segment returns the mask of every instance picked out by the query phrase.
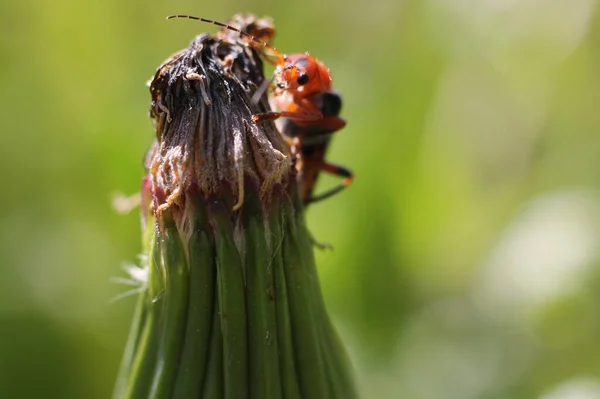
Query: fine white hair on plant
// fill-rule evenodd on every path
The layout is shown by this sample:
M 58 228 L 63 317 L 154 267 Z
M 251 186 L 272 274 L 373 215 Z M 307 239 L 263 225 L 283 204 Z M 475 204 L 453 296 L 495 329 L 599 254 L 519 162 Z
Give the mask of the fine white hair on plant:
M 117 284 L 125 285 L 135 287 L 135 288 L 125 291 L 113 297 L 109 302 L 113 303 L 130 296 L 138 294 L 147 289 L 148 277 L 148 259 L 146 255 L 140 254 L 138 258 L 139 265 L 131 262 L 126 262 L 122 265 L 122 269 L 127 273 L 128 277 L 111 277 L 110 281 Z

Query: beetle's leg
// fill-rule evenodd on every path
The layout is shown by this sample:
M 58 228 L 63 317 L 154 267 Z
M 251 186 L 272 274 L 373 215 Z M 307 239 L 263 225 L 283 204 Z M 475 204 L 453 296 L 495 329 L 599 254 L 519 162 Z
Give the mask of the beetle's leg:
M 305 200 L 305 204 L 307 204 L 320 201 L 330 197 L 338 193 L 347 187 L 352 183 L 354 176 L 350 170 L 340 165 L 335 164 L 323 161 L 318 162 L 306 160 L 306 167 L 315 168 L 321 171 L 345 178 L 342 183 L 320 194 L 311 197 Z

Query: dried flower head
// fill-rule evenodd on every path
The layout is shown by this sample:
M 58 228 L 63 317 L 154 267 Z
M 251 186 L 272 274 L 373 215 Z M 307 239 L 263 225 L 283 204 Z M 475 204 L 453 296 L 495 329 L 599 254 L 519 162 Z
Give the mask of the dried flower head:
M 251 95 L 263 81 L 262 62 L 255 52 L 238 38 L 222 34 L 220 39 L 205 34 L 197 36 L 188 48 L 173 55 L 158 69 L 151 84 L 152 104 L 151 115 L 156 122 L 157 139 L 159 144 L 150 161 L 149 168 L 154 190 L 162 192 L 155 199 L 158 213 L 174 204 L 182 208 L 185 201 L 184 193 L 194 187 L 203 195 L 208 196 L 228 191 L 236 201 L 231 205 L 234 210 L 239 210 L 243 203 L 245 180 L 247 179 L 258 188 L 262 200 L 269 202 L 274 188 L 285 186 L 290 169 L 285 142 L 272 123 L 254 123 L 250 115 L 268 110 L 268 103 L 265 97 L 259 104 L 252 104 Z

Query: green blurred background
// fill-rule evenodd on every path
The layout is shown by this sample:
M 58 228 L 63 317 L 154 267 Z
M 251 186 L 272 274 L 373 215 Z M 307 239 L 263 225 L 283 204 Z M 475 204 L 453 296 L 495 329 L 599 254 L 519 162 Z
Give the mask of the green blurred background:
M 331 314 L 349 347 L 364 398 L 493 398 L 600 399 L 600 73 L 600 13 L 595 0 L 495 0 L 315 1 L 291 2 L 259 1 L 22 1 L 0 3 L 0 176 L 0 398 L 107 398 L 110 394 L 133 311 L 134 297 L 110 301 L 131 287 L 111 283 L 110 277 L 125 276 L 121 264 L 135 261 L 141 245 L 137 211 L 123 217 L 111 209 L 112 194 L 137 192 L 142 174 L 142 157 L 154 134 L 147 114 L 150 98 L 145 82 L 161 62 L 201 32 L 215 32 L 214 26 L 181 20 L 164 21 L 166 14 L 189 13 L 224 20 L 238 11 L 273 16 L 277 29 L 275 45 L 286 53 L 309 51 L 330 66 L 336 87 L 343 94 L 347 127 L 337 135 L 329 157 L 355 170 L 357 180 L 346 192 L 308 209 L 309 224 L 317 240 L 332 243 L 335 250 L 316 253 L 324 292 Z M 336 181 L 321 179 L 321 190 Z

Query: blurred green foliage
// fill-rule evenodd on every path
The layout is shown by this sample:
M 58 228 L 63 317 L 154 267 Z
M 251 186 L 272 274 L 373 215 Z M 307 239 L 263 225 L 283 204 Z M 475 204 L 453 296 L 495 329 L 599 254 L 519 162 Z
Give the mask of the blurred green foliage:
M 0 110 L 0 164 L 4 186 L 0 211 L 0 398 L 109 398 L 135 303 L 133 297 L 111 302 L 114 297 L 130 288 L 110 282 L 110 277 L 125 276 L 119 265 L 135 261 L 140 248 L 139 215 L 120 216 L 111 209 L 111 194 L 137 192 L 142 174 L 141 159 L 154 134 L 147 115 L 150 97 L 144 83 L 167 56 L 186 45 L 200 32 L 215 32 L 214 26 L 186 21 L 164 21 L 166 14 L 191 13 L 225 21 L 233 13 L 249 11 L 273 17 L 277 28 L 276 46 L 285 52 L 309 51 L 331 67 L 335 85 L 342 94 L 347 125 L 335 138 L 329 158 L 355 170 L 357 180 L 346 192 L 309 208 L 308 221 L 317 240 L 333 243 L 334 251 L 317 252 L 324 293 L 331 312 L 350 349 L 365 398 L 568 398 L 577 393 L 600 398 L 600 270 L 599 266 L 600 218 L 600 17 L 596 0 L 442 2 L 434 0 L 323 2 L 228 1 L 202 4 L 190 1 L 23 2 L 0 3 Z M 323 177 L 321 189 L 335 181 Z

